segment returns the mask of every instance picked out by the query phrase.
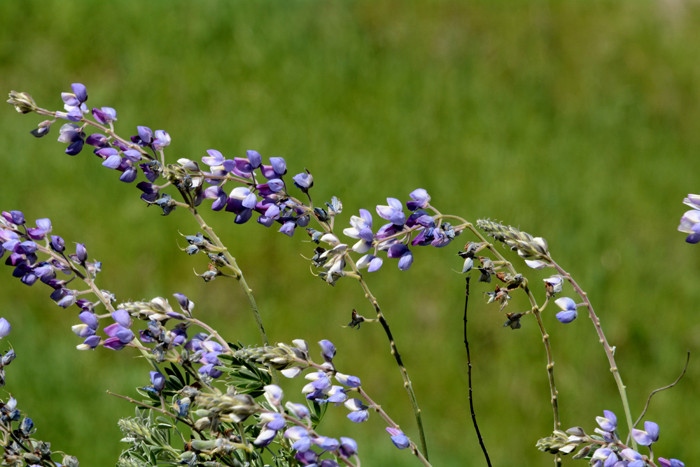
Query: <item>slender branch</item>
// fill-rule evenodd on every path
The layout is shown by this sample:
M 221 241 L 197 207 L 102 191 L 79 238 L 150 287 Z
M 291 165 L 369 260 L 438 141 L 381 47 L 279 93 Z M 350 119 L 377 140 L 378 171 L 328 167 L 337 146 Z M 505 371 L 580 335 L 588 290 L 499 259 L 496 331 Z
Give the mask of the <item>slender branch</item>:
M 484 455 L 488 466 L 491 467 L 491 462 L 481 434 L 478 426 L 474 409 L 473 400 L 472 377 L 472 365 L 470 355 L 469 345 L 467 337 L 467 313 L 470 290 L 470 276 L 466 276 L 466 282 L 465 301 L 463 321 L 464 323 L 464 341 L 467 353 L 468 373 L 468 387 L 469 391 L 468 394 L 471 416 L 478 440 Z
M 365 293 L 365 297 L 369 300 L 373 307 L 389 341 L 391 349 L 391 353 L 394 357 L 400 369 L 403 381 L 411 402 L 419 433 L 421 448 L 427 460 L 428 455 L 424 429 L 422 421 L 421 411 L 418 405 L 409 375 L 400 355 L 388 323 L 383 314 L 376 298 L 371 292 L 361 273 L 350 256 L 346 254 L 346 259 L 351 268 L 358 276 L 358 280 L 362 288 Z
M 609 362 L 611 372 L 612 372 L 618 388 L 622 402 L 629 431 L 631 433 L 633 426 L 632 418 L 625 386 L 622 380 L 615 360 L 613 351 L 606 338 L 600 324 L 600 320 L 596 314 L 586 292 L 585 293 L 569 273 L 568 273 L 550 257 L 548 260 L 552 267 L 556 269 L 560 275 L 567 279 L 574 289 L 584 302 L 589 312 L 589 316 L 593 323 L 599 338 L 600 343 L 602 344 Z M 631 440 L 633 449 L 637 451 L 637 444 L 633 437 Z
M 632 428 L 635 428 L 640 422 L 642 420 L 648 409 L 652 396 L 658 392 L 674 387 L 682 378 L 685 374 L 687 370 L 689 362 L 690 356 L 690 350 L 687 350 L 687 357 L 685 365 L 681 373 L 676 380 L 672 383 L 666 386 L 657 389 L 651 392 L 648 398 L 644 408 L 638 419 L 637 419 Z M 626 443 L 630 443 L 629 442 L 631 435 L 631 430 L 628 434 Z

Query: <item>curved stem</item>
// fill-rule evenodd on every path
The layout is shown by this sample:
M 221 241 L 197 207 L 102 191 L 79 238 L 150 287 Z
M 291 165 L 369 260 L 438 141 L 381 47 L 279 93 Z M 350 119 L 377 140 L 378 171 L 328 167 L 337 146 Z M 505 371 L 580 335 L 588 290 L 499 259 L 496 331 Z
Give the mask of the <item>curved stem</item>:
M 552 267 L 556 269 L 560 275 L 567 279 L 574 289 L 584 302 L 589 312 L 589 316 L 593 323 L 599 338 L 600 343 L 602 344 L 608 359 L 609 364 L 619 391 L 622 402 L 629 431 L 630 433 L 634 425 L 633 423 L 625 386 L 622 381 L 619 371 L 616 364 L 613 351 L 606 338 L 600 324 L 600 320 L 597 316 L 587 295 L 581 288 L 569 273 L 568 273 L 549 257 L 548 259 Z M 637 444 L 633 437 L 631 441 L 633 449 L 637 451 Z
M 353 270 L 358 276 L 358 280 L 365 294 L 365 296 L 371 303 L 390 343 L 391 353 L 394 357 L 400 369 L 403 381 L 411 402 L 418 429 L 423 454 L 427 461 L 428 455 L 424 429 L 422 421 L 421 411 L 418 405 L 416 397 L 406 368 L 399 353 L 388 323 L 383 314 L 380 308 L 377 300 L 371 292 L 369 288 L 354 262 L 350 256 L 346 256 L 346 260 Z
M 472 366 L 468 341 L 467 336 L 467 314 L 470 289 L 470 276 L 466 276 L 465 304 L 463 320 L 464 326 L 464 341 L 467 355 L 468 373 L 468 396 L 472 420 L 480 446 L 484 455 L 488 466 L 491 467 L 491 462 L 481 434 L 477 422 L 473 404 L 472 373 Z
M 521 286 L 527 295 L 530 302 L 532 314 L 535 316 L 542 338 L 543 343 L 545 347 L 547 359 L 547 369 L 553 415 L 553 420 L 554 430 L 560 430 L 561 426 L 558 403 L 558 390 L 557 392 L 554 376 L 554 363 L 550 340 L 542 319 L 539 307 L 534 296 L 527 285 L 527 280 L 524 280 Z M 436 212 L 438 218 L 449 218 L 457 220 L 462 223 L 465 228 L 470 230 L 486 247 L 495 257 L 505 265 L 511 274 L 518 274 L 511 263 L 505 259 L 495 247 L 475 228 L 473 224 L 460 217 L 451 215 L 443 215 L 431 206 L 429 207 Z M 561 465 L 561 456 L 557 454 L 554 461 L 557 466 Z

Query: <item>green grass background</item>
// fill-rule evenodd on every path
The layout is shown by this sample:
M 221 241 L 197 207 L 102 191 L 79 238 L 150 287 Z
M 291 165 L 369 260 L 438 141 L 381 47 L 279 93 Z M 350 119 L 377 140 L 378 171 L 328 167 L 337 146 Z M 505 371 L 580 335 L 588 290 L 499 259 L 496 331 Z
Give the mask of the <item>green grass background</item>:
M 700 459 L 698 383 L 700 249 L 686 244 L 676 230 L 685 194 L 697 191 L 700 147 L 700 6 L 690 1 L 331 1 L 20 1 L 0 2 L 0 89 L 30 92 L 41 106 L 57 110 L 72 81 L 87 85 L 91 105 L 117 108 L 119 132 L 130 136 L 138 124 L 167 130 L 174 139 L 168 157 L 199 159 L 212 147 L 232 158 L 254 148 L 264 156 L 285 156 L 292 175 L 307 167 L 315 176 L 315 200 L 339 196 L 345 204 L 344 218 L 423 186 L 443 212 L 502 220 L 548 239 L 552 254 L 589 291 L 615 353 L 636 416 L 650 391 L 676 379 L 689 348 L 693 353 L 687 376 L 675 389 L 656 395 L 647 417 L 662 425 L 656 453 L 693 463 Z M 49 216 L 68 243 L 85 242 L 91 256 L 104 262 L 99 284 L 126 301 L 185 293 L 197 304 L 196 312 L 231 338 L 255 345 L 259 339 L 244 298 L 234 281 L 219 280 L 206 285 L 191 272 L 205 270 L 203 259 L 180 253 L 178 232 L 196 233 L 194 221 L 182 210 L 166 218 L 144 206 L 134 185 L 123 184 L 87 150 L 72 159 L 56 141 L 58 126 L 42 141 L 28 135 L 41 118 L 19 115 L 8 105 L 0 110 L 1 209 L 22 209 L 30 220 Z M 63 310 L 51 302 L 46 286 L 25 287 L 5 269 L 0 284 L 0 314 L 10 320 L 14 330 L 1 346 L 13 345 L 19 356 L 7 371 L 7 387 L 39 427 L 37 435 L 81 459 L 83 466 L 112 465 L 122 448 L 116 420 L 134 411 L 126 402 L 105 395 L 107 389 L 134 397 L 134 387 L 148 383 L 148 367 L 130 351 L 79 352 L 69 326 L 77 322 L 75 309 Z M 347 279 L 332 289 L 310 274 L 306 259 L 313 247 L 300 232 L 292 239 L 254 224 L 235 226 L 231 214 L 203 212 L 239 260 L 254 291 L 272 341 L 332 339 L 338 348 L 337 366 L 361 377 L 366 388 L 415 440 L 416 434 L 408 401 L 381 328 L 368 324 L 359 331 L 345 329 L 352 307 L 369 317 L 372 313 L 357 283 Z M 392 260 L 368 279 L 392 326 L 424 414 L 433 466 L 484 465 L 469 417 L 462 329 L 463 277 L 452 272 L 462 266 L 455 254 L 465 236 L 448 249 L 417 249 L 412 270 L 400 273 Z M 550 434 L 551 416 L 543 346 L 534 321 L 526 319 L 521 330 L 502 329 L 503 315 L 479 298 L 488 287 L 475 287 L 470 319 L 477 413 L 494 465 L 551 465 L 551 456 L 533 448 L 538 438 Z M 571 325 L 561 326 L 548 309 L 544 318 L 552 339 L 563 424 L 594 430 L 594 417 L 607 408 L 623 415 L 616 388 L 590 321 L 584 315 Z M 327 435 L 357 438 L 365 465 L 418 465 L 411 455 L 394 449 L 378 415 L 362 425 L 350 424 L 341 408 L 329 411 L 321 430 Z M 541 300 L 543 271 L 530 271 L 515 257 L 515 266 L 527 274 Z M 284 386 L 289 399 L 300 399 L 301 380 Z M 528 303 L 517 293 L 507 311 L 525 311 Z

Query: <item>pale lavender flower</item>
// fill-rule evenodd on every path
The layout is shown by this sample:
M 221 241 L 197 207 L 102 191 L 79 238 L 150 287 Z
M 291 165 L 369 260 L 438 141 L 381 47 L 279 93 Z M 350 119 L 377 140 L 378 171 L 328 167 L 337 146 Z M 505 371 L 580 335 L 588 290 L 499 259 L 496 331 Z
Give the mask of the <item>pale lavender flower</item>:
M 271 444 L 277 434 L 277 430 L 270 429 L 266 428 L 261 430 L 257 438 L 253 442 L 254 445 L 261 447 L 267 446 Z
M 293 441 L 292 448 L 296 450 L 301 452 L 308 451 L 311 447 L 312 442 L 306 429 L 297 425 L 286 430 L 284 434 L 284 437 Z
M 597 415 L 596 420 L 599 425 L 601 429 L 607 432 L 614 432 L 617 428 L 617 420 L 616 415 L 612 412 L 604 409 L 604 417 L 598 416 Z
M 339 383 L 345 386 L 356 388 L 361 386 L 361 382 L 359 378 L 355 376 L 347 375 L 343 374 L 337 371 L 334 376 Z
M 561 322 L 565 324 L 571 322 L 577 318 L 577 309 L 576 304 L 571 298 L 563 297 L 556 300 L 555 304 L 560 307 L 563 311 L 556 314 L 556 318 Z
M 397 198 L 387 198 L 388 205 L 380 205 L 376 206 L 376 210 L 379 216 L 389 221 L 396 226 L 403 226 L 406 221 L 406 217 L 403 211 L 403 205 Z
M 166 131 L 162 130 L 156 130 L 155 134 L 155 138 L 152 144 L 155 150 L 159 151 L 166 147 L 170 145 L 171 141 L 171 137 Z
M 217 150 L 211 149 L 206 151 L 210 157 L 203 157 L 202 160 L 203 163 L 213 168 L 216 167 L 222 166 L 224 162 L 224 158 L 221 152 Z
M 658 441 L 659 437 L 659 428 L 658 424 L 647 420 L 644 424 L 645 430 L 633 429 L 632 431 L 632 435 L 636 442 L 641 445 L 645 446 L 649 446 L 654 443 Z
M 264 386 L 265 396 L 269 403 L 275 406 L 279 406 L 281 401 L 283 397 L 283 390 L 279 386 L 272 384 L 274 385 L 270 385 Z
M 310 415 L 308 407 L 304 405 L 290 402 L 286 402 L 285 406 L 294 416 L 301 420 L 307 419 Z
M 322 449 L 326 451 L 336 451 L 340 446 L 340 442 L 336 439 L 323 436 L 319 436 L 313 440 L 314 444 L 318 445 Z
M 425 189 L 419 188 L 410 193 L 409 195 L 412 200 L 406 203 L 407 207 L 410 211 L 414 211 L 427 207 L 428 203 L 430 202 L 431 198 Z

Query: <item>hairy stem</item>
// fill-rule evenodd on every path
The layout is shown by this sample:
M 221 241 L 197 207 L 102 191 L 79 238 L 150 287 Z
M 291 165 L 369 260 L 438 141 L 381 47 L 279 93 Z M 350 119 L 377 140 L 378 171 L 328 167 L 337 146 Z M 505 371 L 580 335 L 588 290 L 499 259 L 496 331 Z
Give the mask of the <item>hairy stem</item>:
M 625 386 L 622 380 L 615 360 L 613 351 L 606 338 L 602 329 L 600 322 L 586 293 L 581 288 L 569 273 L 568 273 L 549 257 L 548 260 L 552 267 L 556 269 L 560 275 L 567 279 L 574 289 L 584 302 L 589 312 L 589 316 L 593 323 L 599 338 L 599 341 L 602 345 L 609 361 L 610 369 L 613 374 L 622 402 L 629 431 L 630 433 L 634 425 L 633 423 Z M 637 450 L 637 444 L 633 437 L 631 441 L 633 449 Z

